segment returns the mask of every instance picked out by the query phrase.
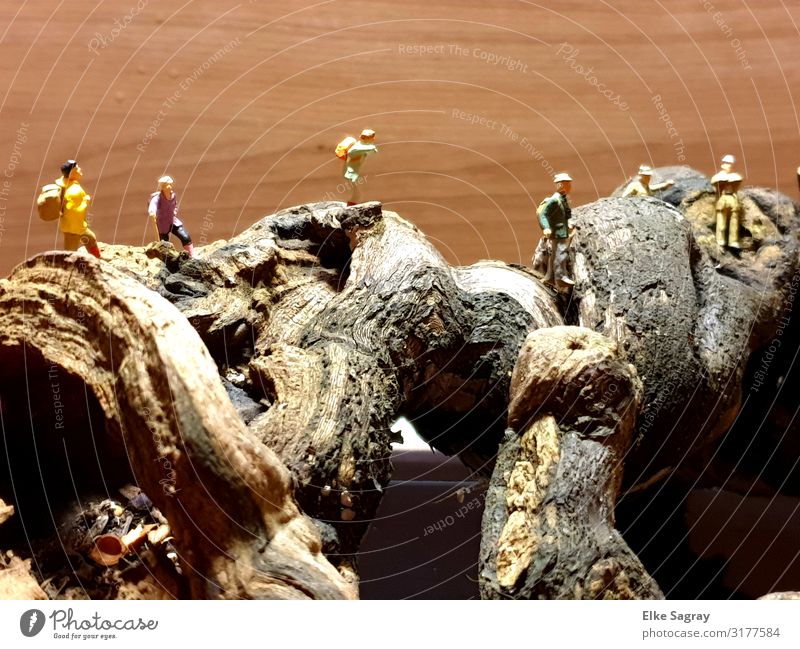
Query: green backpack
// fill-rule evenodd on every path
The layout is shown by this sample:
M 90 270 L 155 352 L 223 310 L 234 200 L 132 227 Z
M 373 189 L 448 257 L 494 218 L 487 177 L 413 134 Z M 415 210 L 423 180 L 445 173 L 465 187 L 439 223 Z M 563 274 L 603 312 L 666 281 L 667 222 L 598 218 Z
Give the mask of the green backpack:
M 542 200 L 536 210 L 537 217 L 541 216 L 542 213 L 546 204 L 550 201 L 552 197 L 549 196 Z

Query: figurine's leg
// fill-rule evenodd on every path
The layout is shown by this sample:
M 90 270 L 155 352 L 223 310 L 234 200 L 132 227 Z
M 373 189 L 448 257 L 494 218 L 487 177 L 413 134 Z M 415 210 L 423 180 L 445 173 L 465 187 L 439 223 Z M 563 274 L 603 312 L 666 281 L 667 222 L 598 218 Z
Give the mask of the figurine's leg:
M 193 246 L 191 238 L 188 232 L 183 225 L 179 226 L 172 226 L 172 232 L 181 242 L 185 251 L 192 257 L 194 256 Z
M 101 258 L 100 250 L 98 244 L 95 234 L 88 227 L 80 237 L 81 244 L 84 245 L 87 251 L 94 256 L 99 259 Z
M 725 246 L 727 241 L 727 220 L 725 212 L 725 208 L 724 199 L 719 199 L 716 204 L 716 241 L 719 246 Z
M 554 239 L 555 251 L 555 274 L 557 282 L 572 286 L 574 282 L 570 275 L 568 247 L 568 239 Z
M 77 251 L 81 245 L 80 236 L 76 234 L 64 232 L 64 249 L 68 251 Z
M 555 244 L 554 240 L 550 239 L 544 241 L 547 249 L 546 265 L 547 263 L 546 273 L 543 281 L 548 284 L 554 284 L 555 272 Z
M 740 216 L 741 209 L 739 205 L 733 204 L 729 210 L 728 242 L 729 247 L 738 249 L 741 248 L 739 240 Z
M 358 179 L 353 181 L 349 181 L 351 186 L 351 196 L 348 205 L 353 205 L 357 204 L 361 202 L 361 191 Z

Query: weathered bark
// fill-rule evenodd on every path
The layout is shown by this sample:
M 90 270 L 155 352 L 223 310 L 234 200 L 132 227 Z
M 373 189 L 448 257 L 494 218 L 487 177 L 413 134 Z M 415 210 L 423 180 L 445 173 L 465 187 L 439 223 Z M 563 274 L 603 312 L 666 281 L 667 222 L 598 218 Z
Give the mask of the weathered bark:
M 623 466 L 639 405 L 641 386 L 633 367 L 621 358 L 614 344 L 601 335 L 574 326 L 538 330 L 528 335 L 512 377 L 509 425 L 487 495 L 482 534 L 480 584 L 483 598 L 533 598 L 622 599 L 662 597 L 660 590 L 614 527 L 614 506 L 621 485 Z
M 23 560 L 15 556 L 11 556 L 6 563 L 5 558 L 0 558 L 0 600 L 48 600 L 47 596 L 31 573 L 31 559 Z
M 800 591 L 788 591 L 784 592 L 778 592 L 767 594 L 757 599 L 761 600 L 769 600 L 773 601 L 778 600 L 800 600 Z
M 654 476 L 668 474 L 729 430 L 742 405 L 746 365 L 754 353 L 776 335 L 781 311 L 794 309 L 786 287 L 798 270 L 795 214 L 784 216 L 791 233 L 781 237 L 778 226 L 746 198 L 746 224 L 759 222 L 759 237 L 754 238 L 754 250 L 737 256 L 717 246 L 710 225 L 714 206 L 706 201 L 702 210 L 695 199 L 686 216 L 655 198 L 604 199 L 573 211 L 579 234 L 572 245 L 575 253 L 578 324 L 608 335 L 636 367 L 644 384 L 643 410 L 637 424 L 636 443 L 626 464 L 626 482 L 630 485 L 645 483 Z
M 717 247 L 713 233 L 713 201 L 704 188 L 684 188 L 683 214 L 656 198 L 605 199 L 573 211 L 578 232 L 573 244 L 576 284 L 573 294 L 577 307 L 566 315 L 586 327 L 605 334 L 619 345 L 621 357 L 635 365 L 644 384 L 642 408 L 636 423 L 635 445 L 625 453 L 625 479 L 629 488 L 641 488 L 676 471 L 697 472 L 704 470 L 707 449 L 727 431 L 741 411 L 744 389 L 752 402 L 760 399 L 752 392 L 760 375 L 746 369 L 772 340 L 784 341 L 786 356 L 792 358 L 798 346 L 797 335 L 790 335 L 786 325 L 793 313 L 798 274 L 797 241 L 798 225 L 794 203 L 774 192 L 754 189 L 743 190 L 747 248 L 739 255 Z M 576 582 L 562 576 L 574 564 L 583 570 L 588 563 L 574 548 L 557 555 L 552 549 L 561 537 L 551 532 L 570 510 L 562 498 L 543 521 L 538 509 L 530 517 L 529 493 L 541 494 L 542 489 L 526 471 L 542 474 L 542 461 L 533 450 L 544 439 L 561 438 L 561 428 L 539 421 L 531 433 L 506 437 L 486 505 L 482 559 L 482 595 L 489 597 L 560 597 L 593 596 L 584 581 L 572 594 L 566 587 Z M 614 569 L 626 574 L 603 594 L 607 596 L 660 596 L 659 589 L 639 566 L 625 569 L 617 558 Z M 575 472 L 592 480 L 591 463 Z M 599 489 L 583 482 L 588 494 Z M 529 399 L 535 405 L 547 400 L 540 397 Z M 693 176 L 689 180 L 699 186 L 702 180 Z M 622 557 L 631 555 L 625 545 Z M 547 561 L 555 555 L 564 561 Z M 519 364 L 532 362 L 521 356 Z
M 198 330 L 219 363 L 230 365 L 250 399 L 239 399 L 251 430 L 280 456 L 298 482 L 297 498 L 306 512 L 335 526 L 329 550 L 344 555 L 354 553 L 390 476 L 391 424 L 400 413 L 412 418 L 419 432 L 444 452 L 460 454 L 466 463 L 488 474 L 503 430 L 510 372 L 528 329 L 563 323 L 550 294 L 527 271 L 493 261 L 453 270 L 416 227 L 375 203 L 346 208 L 337 202 L 296 207 L 266 218 L 229 242 L 219 242 L 201 252 L 201 258 L 159 270 L 160 290 L 175 303 Z M 155 281 L 148 263 L 131 264 L 129 251 L 111 261 L 142 274 L 142 282 Z M 258 409 L 256 398 L 269 405 Z
M 90 486 L 113 490 L 130 473 L 170 521 L 193 598 L 337 598 L 354 596 L 354 590 L 321 555 L 319 538 L 312 522 L 299 512 L 292 498 L 290 475 L 273 454 L 249 434 L 223 390 L 216 368 L 201 340 L 182 315 L 161 298 L 106 264 L 77 254 L 54 253 L 35 258 L 16 268 L 8 280 L 0 281 L 0 363 L 6 370 L 0 383 L 5 437 L 14 432 L 9 448 L 11 473 L 2 488 L 14 484 L 21 518 L 31 522 L 42 517 L 71 483 L 50 481 L 56 476 L 44 472 L 42 479 L 25 460 L 26 445 L 32 438 L 36 460 L 49 461 L 55 468 L 71 460 L 78 475 L 75 484 L 83 486 L 94 472 L 100 480 Z M 19 491 L 28 484 L 40 491 L 46 502 L 27 500 Z
M 297 209 L 279 214 L 268 225 L 278 235 L 277 247 L 286 248 L 289 233 L 303 233 L 315 247 L 333 239 L 332 233 L 305 224 L 328 219 L 340 223 L 349 248 L 331 257 L 347 262 L 340 272 L 347 275 L 335 285 L 309 286 L 308 275 L 284 264 L 285 285 L 259 296 L 269 316 L 259 329 L 249 371 L 255 385 L 263 386 L 276 405 L 251 424 L 299 477 L 304 508 L 325 520 L 339 521 L 340 551 L 354 552 L 364 530 L 357 523 L 371 518 L 379 502 L 381 488 L 388 480 L 392 421 L 402 412 L 412 418 L 420 433 L 445 452 L 458 453 L 478 470 L 493 458 L 502 429 L 496 413 L 506 410 L 508 377 L 525 331 L 536 322 L 559 322 L 554 304 L 529 275 L 499 264 L 453 272 L 435 249 L 413 225 L 373 204 L 354 208 L 331 207 L 320 215 Z M 522 306 L 504 291 L 525 295 Z M 443 423 L 460 419 L 457 425 Z
M 31 559 L 23 560 L 16 556 L 0 554 L 0 600 L 20 600 L 24 599 L 31 600 L 47 600 L 47 596 L 31 573 Z M 7 504 L 0 498 L 0 526 L 14 515 L 14 507 Z
M 0 498 L 0 525 L 6 522 L 14 514 L 14 510 L 13 506 L 8 505 Z
M 176 326 L 144 321 L 140 295 L 130 288 L 106 302 L 89 301 L 98 323 L 122 314 L 131 332 L 112 331 L 80 321 L 81 310 L 63 287 L 86 281 L 81 272 L 68 279 L 66 256 L 56 256 L 55 267 L 40 257 L 17 270 L 7 286 L 24 286 L 43 318 L 56 285 L 62 292 L 63 309 L 51 312 L 102 345 L 84 346 L 77 334 L 50 344 L 50 357 L 28 344 L 30 360 L 17 350 L 8 357 L 11 370 L 22 376 L 31 359 L 41 375 L 34 390 L 4 383 L 3 390 L 20 400 L 49 389 L 43 369 L 62 346 L 70 352 L 58 357 L 64 391 L 78 396 L 89 385 L 87 404 L 70 424 L 75 431 L 103 421 L 110 435 L 103 457 L 117 462 L 126 452 L 114 440 L 139 440 L 143 433 L 140 409 L 146 406 L 159 427 L 170 422 L 158 395 L 177 391 L 176 426 L 202 431 L 198 440 L 174 441 L 177 428 L 168 428 L 168 442 L 146 440 L 132 451 L 139 484 L 165 478 L 152 466 L 140 477 L 142 454 L 186 461 L 190 451 L 199 456 L 200 482 L 213 494 L 222 493 L 241 529 L 232 531 L 216 518 L 208 534 L 219 544 L 230 533 L 235 547 L 254 563 L 278 561 L 275 556 L 252 558 L 251 538 L 282 538 L 273 519 L 288 501 L 287 473 L 263 459 L 248 460 L 240 477 L 208 449 L 234 450 L 217 441 L 223 419 L 246 444 L 231 457 L 259 456 L 262 442 L 289 468 L 302 509 L 315 518 L 333 562 L 353 554 L 389 478 L 390 424 L 400 413 L 409 416 L 426 439 L 446 453 L 458 453 L 474 470 L 492 474 L 497 447 L 502 443 L 486 506 L 481 564 L 484 597 L 658 597 L 662 594 L 614 528 L 613 513 L 625 462 L 624 482 L 639 489 L 685 465 L 726 431 L 741 408 L 743 386 L 753 386 L 748 362 L 776 334 L 775 317 L 793 303 L 791 278 L 798 275 L 795 207 L 772 193 L 749 190 L 747 220 L 757 245 L 737 256 L 710 247 L 704 213 L 692 220 L 705 190 L 684 190 L 681 213 L 656 199 L 606 199 L 574 210 L 578 233 L 573 244 L 576 284 L 571 301 L 559 301 L 526 270 L 493 261 L 452 269 L 413 225 L 374 203 L 347 208 L 335 202 L 300 206 L 263 219 L 237 237 L 201 248 L 196 259 L 187 259 L 158 244 L 146 250 L 117 247 L 103 249 L 112 265 L 170 300 L 200 334 L 230 396 L 223 395 L 210 360 L 199 374 L 192 359 L 205 350 L 195 337 L 188 352 Z M 294 513 L 302 548 L 312 546 L 311 595 L 328 597 L 349 589 L 315 553 L 306 523 Z M 284 504 L 269 505 L 241 491 L 244 482 L 270 485 L 278 479 Z M 544 330 L 517 362 L 518 353 L 529 331 L 562 325 L 565 319 L 587 329 Z M 216 581 L 227 586 L 231 562 L 207 559 L 197 574 L 225 574 Z M 129 401 L 132 409 L 114 412 L 108 390 L 111 368 L 127 368 L 115 384 L 117 402 Z M 124 279 L 94 262 L 81 262 L 111 286 Z M 118 364 L 118 349 L 141 349 L 142 363 Z M 200 401 L 219 412 L 202 417 L 192 414 Z M 298 571 L 291 577 L 296 591 L 307 588 Z M 28 275 L 46 283 L 35 292 Z M 16 321 L 0 321 L 0 330 L 16 327 Z M 510 411 L 511 368 L 516 371 Z M 644 389 L 628 366 L 635 365 Z
M 800 495 L 800 465 L 796 462 L 800 449 L 800 420 L 795 416 L 800 377 L 796 371 L 792 372 L 800 342 L 800 321 L 797 294 L 800 287 L 800 206 L 791 199 L 772 189 L 746 186 L 739 193 L 743 211 L 740 239 L 743 246 L 741 253 L 718 247 L 713 238 L 714 225 L 712 220 L 714 197 L 711 192 L 699 192 L 685 199 L 681 208 L 692 227 L 694 238 L 713 262 L 717 272 L 727 281 L 726 293 L 716 299 L 723 309 L 732 310 L 747 306 L 742 296 L 749 293 L 753 311 L 750 319 L 743 318 L 749 338 L 744 348 L 742 388 L 742 408 L 714 458 L 718 474 L 730 474 L 733 466 L 741 476 L 743 484 L 766 480 L 773 490 Z

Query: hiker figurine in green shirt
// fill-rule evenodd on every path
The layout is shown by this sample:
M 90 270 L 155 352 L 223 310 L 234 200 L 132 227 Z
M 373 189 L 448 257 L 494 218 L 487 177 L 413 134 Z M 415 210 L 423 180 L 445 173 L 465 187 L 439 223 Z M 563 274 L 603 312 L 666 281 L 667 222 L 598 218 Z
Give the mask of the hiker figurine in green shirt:
M 567 289 L 575 284 L 571 276 L 571 266 L 568 247 L 575 228 L 570 224 L 571 210 L 568 200 L 568 194 L 571 189 L 572 178 L 566 173 L 557 173 L 553 179 L 556 186 L 556 192 L 542 202 L 537 210 L 539 221 L 544 237 L 549 244 L 549 252 L 544 282 L 553 285 L 558 289 Z
M 654 184 L 650 184 L 653 171 L 648 165 L 640 165 L 638 173 L 638 179 L 630 182 L 624 191 L 621 197 L 644 196 L 652 196 L 653 192 L 669 187 L 674 185 L 674 180 L 670 179 L 662 183 Z
M 344 177 L 351 187 L 351 194 L 347 206 L 354 205 L 361 202 L 360 181 L 361 166 L 369 154 L 378 153 L 378 147 L 374 144 L 375 136 L 375 131 L 370 129 L 364 129 L 361 133 L 358 141 L 349 146 L 346 150 L 346 156 L 344 159 Z

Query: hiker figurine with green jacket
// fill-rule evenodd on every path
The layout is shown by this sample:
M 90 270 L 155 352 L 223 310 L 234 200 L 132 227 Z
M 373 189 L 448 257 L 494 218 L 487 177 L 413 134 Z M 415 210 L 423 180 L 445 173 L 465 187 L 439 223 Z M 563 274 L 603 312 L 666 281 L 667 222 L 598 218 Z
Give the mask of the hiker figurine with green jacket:
M 568 200 L 568 194 L 571 189 L 572 178 L 566 173 L 557 173 L 553 179 L 556 186 L 556 192 L 551 196 L 541 203 L 537 212 L 544 238 L 549 244 L 549 256 L 544 282 L 553 285 L 558 289 L 565 289 L 575 284 L 571 276 L 571 266 L 568 247 L 575 228 L 570 224 L 571 210 Z
M 346 155 L 344 159 L 344 167 L 343 176 L 351 188 L 351 194 L 347 205 L 354 205 L 361 202 L 360 185 L 361 181 L 360 179 L 361 167 L 367 156 L 373 153 L 377 153 L 379 148 L 374 144 L 375 136 L 375 131 L 370 129 L 364 129 L 361 133 L 358 141 L 349 146 L 346 150 Z

